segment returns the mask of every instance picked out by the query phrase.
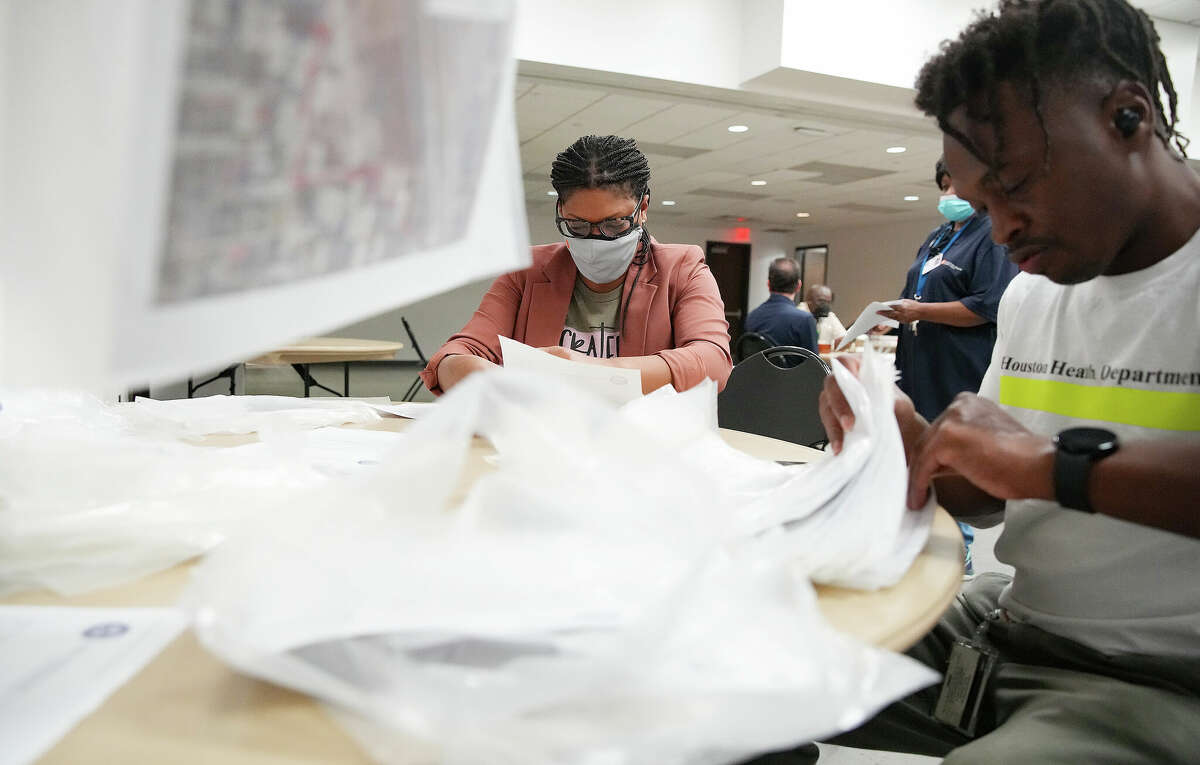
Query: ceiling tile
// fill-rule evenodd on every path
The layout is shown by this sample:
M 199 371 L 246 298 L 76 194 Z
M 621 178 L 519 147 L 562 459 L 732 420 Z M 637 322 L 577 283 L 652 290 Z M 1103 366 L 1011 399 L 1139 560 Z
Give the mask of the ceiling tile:
M 667 109 L 671 106 L 671 101 L 619 94 L 610 94 L 573 115 L 567 120 L 567 124 L 575 128 L 580 135 L 627 135 L 629 126 L 649 116 Z
M 891 171 L 848 165 L 820 162 L 811 162 L 791 167 L 794 171 L 820 173 L 810 181 L 832 185 L 839 185 L 873 178 L 891 173 Z
M 738 113 L 738 110 L 727 107 L 693 103 L 678 103 L 668 108 L 631 125 L 627 129 L 630 136 L 642 141 L 667 143 L 693 131 L 702 126 L 706 126 L 719 122 L 731 124 L 724 121 Z
M 559 85 L 538 84 L 521 95 L 517 100 L 517 120 L 519 132 L 532 136 L 559 124 L 605 96 L 605 91 L 587 87 L 570 87 Z

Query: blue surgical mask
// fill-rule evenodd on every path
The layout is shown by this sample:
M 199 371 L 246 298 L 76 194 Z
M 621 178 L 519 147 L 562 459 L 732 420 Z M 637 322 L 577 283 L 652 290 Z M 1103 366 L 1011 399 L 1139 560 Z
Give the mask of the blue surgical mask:
M 619 238 L 613 240 L 567 237 L 565 241 L 580 274 L 591 281 L 602 285 L 615 281 L 624 275 L 636 254 L 642 231 L 638 226 Z
M 938 210 L 949 222 L 957 222 L 965 220 L 974 214 L 974 210 L 969 202 L 961 199 L 955 195 L 948 194 L 940 197 L 938 204 Z

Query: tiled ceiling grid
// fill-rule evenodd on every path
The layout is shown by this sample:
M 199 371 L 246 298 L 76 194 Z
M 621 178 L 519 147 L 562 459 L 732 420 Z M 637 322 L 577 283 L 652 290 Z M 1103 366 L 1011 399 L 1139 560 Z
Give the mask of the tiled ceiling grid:
M 668 215 L 681 224 L 701 226 L 726 225 L 742 216 L 753 227 L 795 229 L 808 225 L 833 226 L 864 225 L 929 216 L 939 194 L 932 181 L 933 166 L 941 151 L 941 141 L 933 127 L 921 135 L 877 128 L 867 129 L 823 116 L 820 120 L 768 111 L 748 111 L 742 106 L 663 95 L 658 97 L 611 88 L 521 77 L 516 88 L 517 116 L 527 203 L 532 214 L 550 214 L 549 173 L 553 156 L 583 134 L 614 134 L 636 138 L 651 162 L 653 214 Z M 747 125 L 748 132 L 728 132 L 729 125 Z M 888 154 L 887 147 L 905 146 L 905 153 Z M 919 201 L 904 201 L 904 196 L 919 196 Z M 673 207 L 662 206 L 664 199 L 676 202 Z M 798 211 L 810 213 L 808 218 L 797 218 Z

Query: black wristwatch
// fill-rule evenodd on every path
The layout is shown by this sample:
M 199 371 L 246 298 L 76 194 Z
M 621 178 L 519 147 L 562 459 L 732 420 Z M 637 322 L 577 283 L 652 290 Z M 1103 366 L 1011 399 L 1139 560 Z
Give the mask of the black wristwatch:
M 1117 435 L 1105 429 L 1082 427 L 1063 430 L 1052 439 L 1057 448 L 1054 466 L 1054 481 L 1056 500 L 1062 507 L 1090 513 L 1095 512 L 1088 498 L 1088 480 L 1094 463 L 1115 453 L 1118 449 Z

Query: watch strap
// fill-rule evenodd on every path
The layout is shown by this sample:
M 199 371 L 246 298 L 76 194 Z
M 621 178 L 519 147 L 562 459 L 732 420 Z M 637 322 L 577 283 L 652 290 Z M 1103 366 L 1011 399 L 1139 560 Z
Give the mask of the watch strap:
M 1089 513 L 1095 513 L 1088 496 L 1088 482 L 1095 457 L 1093 453 L 1073 454 L 1061 448 L 1056 453 L 1054 465 L 1054 480 L 1056 500 L 1062 507 Z

